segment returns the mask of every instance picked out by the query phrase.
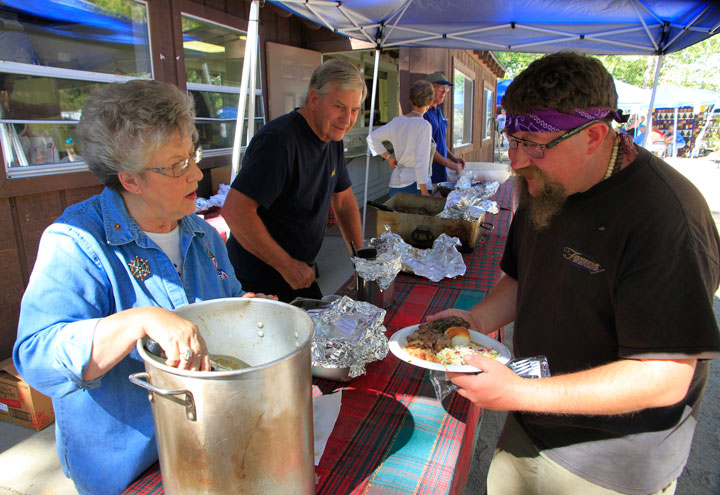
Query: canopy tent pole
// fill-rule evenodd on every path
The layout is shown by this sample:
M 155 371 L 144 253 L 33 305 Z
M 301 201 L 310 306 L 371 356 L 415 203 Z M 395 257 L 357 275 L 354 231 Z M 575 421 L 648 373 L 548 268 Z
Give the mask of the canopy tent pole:
M 646 131 L 643 137 L 643 141 L 642 146 L 645 147 L 649 136 L 652 130 L 652 116 L 659 78 L 663 59 L 662 60 L 662 55 L 658 55 L 657 63 L 655 73 L 654 81 L 649 104 L 648 109 L 648 113 L 646 119 Z
M 257 73 L 257 66 L 258 62 L 257 57 L 257 31 L 254 39 L 255 49 L 253 49 L 250 55 L 250 68 L 248 85 L 249 87 L 248 95 L 249 101 L 247 108 L 247 121 L 246 144 L 249 144 L 254 134 L 255 128 L 255 109 Z M 255 25 L 257 29 L 257 15 Z
M 676 106 L 674 110 L 674 117 L 673 132 L 671 140 L 673 146 L 673 150 L 672 157 L 675 158 L 677 157 L 677 135 L 678 113 L 678 106 Z
M 259 15 L 260 0 L 252 0 L 249 17 L 248 28 L 240 87 L 236 125 L 233 145 L 231 183 L 233 182 L 240 168 L 240 152 L 246 106 L 246 102 L 249 96 L 250 100 L 251 113 L 254 121 L 255 90 L 255 68 L 256 62 Z M 246 143 L 249 143 L 254 131 L 254 122 L 248 122 L 247 139 Z M 252 93 L 248 96 L 248 82 L 252 71 Z
M 375 51 L 373 81 L 371 95 L 371 101 L 368 136 L 372 132 L 373 128 L 374 114 L 376 94 L 378 71 L 379 66 L 380 48 L 378 47 Z M 369 168 L 371 153 L 370 148 L 368 143 L 366 155 L 365 178 L 364 191 L 363 208 L 362 227 L 363 238 L 365 234 L 368 192 Z

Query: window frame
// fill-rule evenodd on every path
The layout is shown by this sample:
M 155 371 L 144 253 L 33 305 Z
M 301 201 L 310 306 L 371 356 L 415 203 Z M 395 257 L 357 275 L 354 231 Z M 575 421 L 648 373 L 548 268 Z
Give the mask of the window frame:
M 29 76 L 102 83 L 124 82 L 135 79 L 155 79 L 155 59 L 153 51 L 153 41 L 150 3 L 146 0 L 128 0 L 145 9 L 145 14 L 147 33 L 148 61 L 150 74 L 148 78 L 118 75 L 109 73 L 97 72 L 5 61 L 0 60 L 0 72 L 4 73 Z M 17 194 L 16 187 L 9 187 L 10 191 L 6 191 L 8 185 L 23 179 L 33 181 L 40 180 L 44 182 L 43 178 L 51 177 L 49 182 L 66 187 L 67 180 L 61 180 L 59 184 L 53 176 L 73 176 L 70 174 L 84 173 L 94 177 L 89 171 L 87 164 L 84 160 L 73 162 L 57 162 L 52 164 L 15 167 L 10 167 L 8 161 L 8 153 L 5 149 L 6 139 L 8 135 L 4 129 L 0 129 L 2 145 L 0 147 L 2 154 L 3 172 L 0 176 L 0 197 L 5 197 Z M 18 124 L 59 125 L 76 125 L 80 121 L 67 119 L 11 119 L 1 118 L 0 124 L 7 125 Z M 23 185 L 19 189 L 24 191 L 27 181 L 22 181 Z
M 142 78 L 68 69 L 0 61 L 0 72 L 11 74 L 46 77 L 56 79 L 75 80 L 87 82 L 96 82 L 103 83 L 124 82 Z M 21 178 L 39 177 L 76 172 L 89 171 L 85 161 L 67 162 L 59 162 L 47 165 L 34 165 L 26 167 L 8 167 L 3 146 L 3 162 L 6 179 L 11 180 Z M 12 119 L 0 118 L 0 124 L 6 124 L 77 125 L 79 121 L 67 119 L 46 120 L 34 119 Z
M 178 74 L 183 80 L 178 82 L 179 87 L 184 87 L 186 92 L 193 90 L 220 93 L 240 95 L 240 87 L 215 85 L 203 83 L 196 83 L 187 81 L 184 47 L 180 38 L 178 53 L 182 54 L 178 61 Z M 256 104 L 262 111 L 262 116 L 254 115 L 255 124 L 260 123 L 260 127 L 267 123 L 266 117 L 267 112 L 263 90 L 263 76 L 261 50 L 258 42 L 256 83 L 255 96 Z M 180 33 L 182 33 L 182 18 L 187 17 L 203 23 L 213 24 L 227 29 L 240 32 L 247 35 L 247 29 L 242 29 L 217 20 L 212 15 L 200 15 L 187 5 L 181 5 L 179 11 Z M 203 149 L 203 160 L 219 157 L 225 157 L 232 156 L 233 146 L 225 148 Z M 226 122 L 230 119 L 208 117 L 196 118 L 195 123 L 202 122 Z M 244 116 L 243 134 L 241 138 L 241 142 L 246 139 L 248 116 Z M 249 143 L 240 145 L 240 155 L 243 156 Z M 248 83 L 247 94 L 250 95 L 250 85 Z
M 493 139 L 495 126 L 495 94 L 494 89 L 487 87 L 483 87 L 483 100 L 484 106 L 483 111 L 484 123 L 483 136 L 482 141 L 485 141 Z
M 456 111 L 455 90 L 452 91 L 452 149 L 454 150 L 472 146 L 474 141 L 474 109 L 476 80 L 470 75 L 474 73 L 462 64 L 456 63 L 453 69 L 453 83 L 455 83 L 456 72 L 463 76 L 463 94 L 464 98 L 462 106 L 462 142 L 456 144 L 455 136 L 457 128 Z M 468 94 L 467 81 L 470 81 L 469 104 L 468 103 Z M 469 116 L 469 122 L 466 122 L 466 116 Z M 469 141 L 464 141 L 466 137 L 469 137 Z
M 150 79 L 177 85 L 183 92 L 187 89 L 182 35 L 174 35 L 182 32 L 181 14 L 244 32 L 248 30 L 248 21 L 245 17 L 242 5 L 221 11 L 189 0 L 134 0 L 145 7 L 147 19 Z M 48 165 L 53 171 L 46 170 L 42 173 L 28 174 L 11 173 L 8 178 L 8 168 L 4 166 L 3 154 L 3 171 L 0 175 L 0 198 L 11 198 L 15 196 L 44 193 L 99 185 L 98 179 L 88 169 L 84 161 L 62 164 L 73 166 L 63 167 Z M 49 70 L 63 78 L 102 82 L 122 82 L 136 77 L 79 71 L 11 62 L 2 62 L 2 70 L 19 74 L 40 75 L 35 71 Z M 200 164 L 202 170 L 228 164 L 233 148 L 208 150 Z M 260 42 L 258 60 L 258 80 L 262 82 L 255 92 L 263 109 L 264 119 L 267 114 L 267 95 L 263 94 L 266 74 L 261 66 L 265 52 Z M 63 120 L 63 124 L 73 124 L 72 120 Z M 43 166 L 33 166 L 39 171 Z M 210 85 L 215 92 L 218 87 Z

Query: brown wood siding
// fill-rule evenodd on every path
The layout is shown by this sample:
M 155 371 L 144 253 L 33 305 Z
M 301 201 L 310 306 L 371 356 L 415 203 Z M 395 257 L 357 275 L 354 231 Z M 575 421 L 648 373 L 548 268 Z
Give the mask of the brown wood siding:
M 83 200 L 103 190 L 97 179 L 89 171 L 22 179 L 8 179 L 0 173 L 0 264 L 5 282 L 0 289 L 0 360 L 10 356 L 16 333 L 20 301 L 36 257 L 39 239 L 43 231 L 67 206 Z M 151 33 L 153 70 L 155 79 L 185 87 L 185 75 L 181 37 L 181 14 L 185 13 L 246 31 L 250 5 L 249 0 L 147 0 Z M 442 71 L 452 78 L 454 56 L 476 72 L 476 110 L 482 98 L 482 87 L 496 87 L 495 80 L 499 65 L 488 52 L 477 52 L 437 49 L 401 48 L 400 53 L 400 79 L 401 103 L 404 110 L 408 111 L 408 88 L 411 83 L 431 72 Z M 260 62 L 265 61 L 265 45 L 268 41 L 321 51 L 349 49 L 349 44 L 345 38 L 324 28 L 319 28 L 267 2 L 260 10 Z M 473 145 L 457 153 L 468 161 L 492 161 L 492 139 L 487 146 L 479 145 L 482 127 L 475 125 L 473 132 Z M 230 163 L 230 157 L 217 157 L 202 162 L 202 169 L 225 166 Z M 452 102 L 448 100 L 442 108 L 446 115 L 451 115 Z M 266 71 L 261 67 L 263 89 L 267 88 Z M 482 123 L 482 119 L 476 113 L 474 123 Z M 267 109 L 267 93 L 263 92 Z
M 479 161 L 492 162 L 494 158 L 493 148 L 494 144 L 494 135 L 489 140 L 483 140 L 485 113 L 484 89 L 491 89 L 495 97 L 498 76 L 502 74 L 502 69 L 490 53 L 468 50 L 448 50 L 436 48 L 401 48 L 399 61 L 400 67 L 400 98 L 403 112 L 409 111 L 409 86 L 417 80 L 425 78 L 428 73 L 442 72 L 452 81 L 456 60 L 474 81 L 474 94 L 472 144 L 453 151 L 450 138 L 447 145 L 455 155 L 467 161 Z M 452 122 L 452 91 L 447 95 L 442 107 L 443 112 L 448 119 L 448 136 L 452 136 L 453 129 Z
M 0 360 L 10 357 L 16 334 L 21 298 L 36 258 L 40 236 L 46 227 L 56 219 L 66 207 L 100 192 L 103 188 L 91 172 L 78 172 L 30 178 L 8 179 L 5 174 L 0 174 L 0 268 L 4 280 L 0 292 Z M 250 5 L 250 1 L 228 0 L 150 0 L 148 6 L 154 79 L 185 87 L 185 73 L 181 37 L 181 14 L 185 13 L 246 31 Z M 311 43 L 336 41 L 344 38 L 325 29 L 312 29 L 282 9 L 267 3 L 260 10 L 260 61 L 264 60 L 264 42 L 269 41 L 307 48 Z M 216 157 L 202 162 L 202 169 L 229 165 L 230 157 Z M 263 80 L 263 87 L 267 88 L 267 81 Z M 264 78 L 267 71 L 261 68 Z
M 11 204 L 11 200 L 7 198 L 0 198 L 0 268 L 3 278 L 0 301 L 0 347 L 0 360 L 10 357 L 14 340 L 15 342 L 20 302 L 26 284 L 23 275 L 20 261 L 22 257 L 23 248 L 22 244 L 18 245 L 18 238 L 15 234 L 14 208 Z

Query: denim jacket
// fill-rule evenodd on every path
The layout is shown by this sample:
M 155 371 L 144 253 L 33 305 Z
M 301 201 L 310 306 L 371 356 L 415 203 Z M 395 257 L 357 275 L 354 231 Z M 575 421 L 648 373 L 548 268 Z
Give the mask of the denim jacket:
M 107 188 L 100 194 L 68 208 L 42 235 L 36 262 L 22 301 L 17 340 L 12 351 L 16 367 L 30 385 L 52 398 L 56 417 L 57 450 L 65 474 L 72 478 L 80 494 L 117 494 L 124 489 L 157 459 L 154 427 L 146 390 L 128 382 L 128 374 L 144 371 L 143 361 L 135 349 L 102 377 L 85 383 L 82 376 L 89 363 L 95 326 L 99 319 L 131 307 L 155 306 L 169 309 L 204 300 L 242 295 L 243 291 L 235 276 L 222 239 L 211 226 L 195 215 L 186 216 L 179 221 L 183 261 L 182 280 L 167 255 L 143 233 L 126 209 L 120 195 Z

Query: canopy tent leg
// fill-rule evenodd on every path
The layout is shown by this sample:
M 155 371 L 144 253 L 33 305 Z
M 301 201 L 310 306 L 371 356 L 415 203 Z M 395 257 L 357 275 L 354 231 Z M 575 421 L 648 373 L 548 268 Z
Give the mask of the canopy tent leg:
M 644 135 L 643 140 L 642 146 L 645 147 L 649 136 L 652 131 L 652 117 L 659 78 L 663 60 L 662 55 L 658 55 L 657 63 L 655 72 L 654 81 L 649 104 L 648 108 L 648 112 L 646 120 L 646 131 Z
M 254 120 L 256 68 L 257 58 L 258 36 L 259 10 L 261 0 L 252 0 L 249 17 L 248 28 L 239 96 L 237 118 L 233 145 L 232 162 L 231 184 L 233 182 L 240 168 L 240 158 L 241 138 L 243 131 L 246 103 L 249 96 L 250 102 L 250 113 Z M 249 144 L 254 132 L 254 122 L 249 121 L 248 125 L 246 142 Z M 252 90 L 248 96 L 248 83 L 252 73 Z
M 676 106 L 674 110 L 675 110 L 674 115 L 674 119 L 672 139 L 672 144 L 673 148 L 672 157 L 675 158 L 677 157 L 677 135 L 678 113 L 678 107 Z
M 379 48 L 375 50 L 374 68 L 373 81 L 371 95 L 371 101 L 369 125 L 368 135 L 372 132 L 373 128 L 374 114 L 376 94 L 378 73 L 380 52 Z M 363 238 L 365 235 L 366 220 L 369 180 L 369 168 L 371 153 L 370 148 L 368 143 L 366 154 L 365 177 L 364 189 L 363 206 L 362 228 Z

